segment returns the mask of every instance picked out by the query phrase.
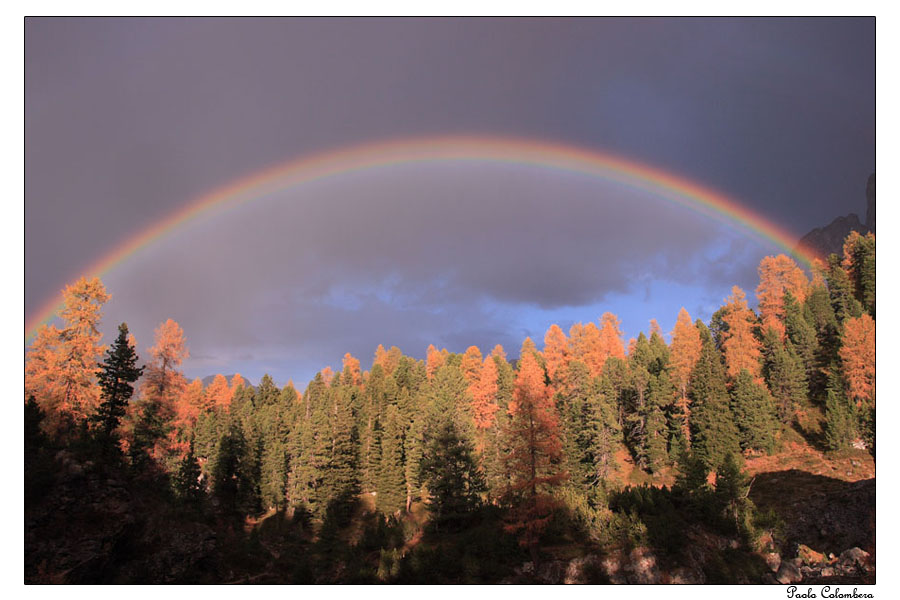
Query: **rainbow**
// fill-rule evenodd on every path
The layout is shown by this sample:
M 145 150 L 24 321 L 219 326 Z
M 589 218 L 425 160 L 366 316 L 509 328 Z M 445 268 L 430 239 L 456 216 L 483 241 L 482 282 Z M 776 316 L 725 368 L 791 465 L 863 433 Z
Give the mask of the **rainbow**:
M 449 136 L 389 141 L 369 144 L 304 156 L 238 179 L 197 199 L 126 240 L 82 272 L 85 277 L 102 276 L 142 249 L 163 239 L 205 215 L 227 210 L 299 184 L 348 173 L 395 165 L 454 161 L 517 164 L 599 177 L 652 193 L 733 226 L 737 224 L 754 235 L 773 242 L 809 265 L 816 256 L 810 251 L 796 248 L 797 236 L 719 192 L 656 167 L 600 151 L 539 140 L 469 136 Z M 26 340 L 33 336 L 40 325 L 50 321 L 62 306 L 57 296 L 46 301 L 31 320 L 26 320 Z

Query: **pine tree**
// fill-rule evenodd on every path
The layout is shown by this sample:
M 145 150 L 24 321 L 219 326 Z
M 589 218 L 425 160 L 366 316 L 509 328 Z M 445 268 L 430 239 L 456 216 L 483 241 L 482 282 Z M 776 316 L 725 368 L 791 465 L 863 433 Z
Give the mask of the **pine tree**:
M 824 430 L 825 442 L 830 450 L 837 451 L 848 449 L 858 436 L 857 429 L 857 418 L 852 404 L 847 401 L 839 385 L 828 385 L 825 414 L 826 418 Z
M 789 338 L 782 341 L 774 329 L 768 329 L 765 338 L 765 359 L 763 371 L 768 386 L 775 400 L 779 419 L 784 424 L 790 423 L 795 413 L 796 409 L 803 405 L 806 397 L 807 385 L 805 369 L 802 362 Z
M 198 509 L 202 502 L 204 495 L 203 489 L 200 482 L 201 476 L 201 470 L 195 455 L 194 441 L 192 438 L 189 443 L 189 449 L 185 456 L 181 461 L 175 481 L 175 489 L 176 497 L 187 505 Z
M 97 377 L 101 391 L 101 402 L 93 418 L 98 427 L 102 438 L 110 448 L 118 448 L 118 440 L 114 434 L 119 427 L 121 419 L 125 416 L 128 403 L 134 392 L 133 384 L 140 378 L 144 368 L 136 366 L 138 359 L 134 347 L 130 342 L 127 324 L 123 323 L 118 327 L 119 335 L 108 351 Z
M 843 248 L 843 258 L 842 265 L 854 287 L 854 295 L 857 300 L 873 319 L 875 318 L 875 236 L 871 232 L 863 236 L 853 230 L 845 240 Z
M 805 372 L 808 385 L 811 385 L 816 372 L 816 356 L 818 349 L 818 342 L 815 327 L 808 322 L 804 315 L 804 309 L 802 304 L 798 302 L 790 292 L 786 292 L 784 298 L 785 320 L 786 334 L 802 362 Z
M 779 429 L 774 402 L 768 390 L 763 386 L 757 383 L 749 372 L 745 369 L 740 372 L 735 380 L 732 392 L 732 410 L 740 433 L 741 445 L 742 449 L 762 451 L 769 453 L 774 452 L 776 434 Z
M 828 269 L 826 276 L 831 302 L 835 316 L 842 325 L 847 319 L 861 316 L 863 309 L 855 294 L 854 287 L 847 273 L 842 266 L 841 259 L 833 253 L 828 260 Z
M 749 533 L 752 527 L 752 519 L 754 506 L 749 497 L 749 493 L 752 482 L 743 470 L 743 461 L 740 456 L 733 453 L 728 453 L 717 471 L 716 484 L 714 497 L 719 508 L 728 522 L 733 524 L 735 531 L 745 535 Z
M 729 452 L 739 452 L 739 433 L 730 406 L 730 401 L 727 389 L 725 372 L 720 353 L 716 348 L 710 332 L 699 319 L 696 324 L 701 340 L 701 352 L 692 374 L 689 392 L 692 402 L 693 410 L 691 423 L 692 431 L 692 451 L 697 459 L 703 461 L 708 468 L 717 468 Z
M 381 459 L 377 482 L 376 508 L 387 515 L 393 514 L 403 510 L 406 504 L 407 489 L 406 485 L 402 451 L 402 429 L 399 412 L 396 406 L 392 404 L 387 408 L 383 435 L 381 441 Z
M 427 506 L 431 516 L 431 522 L 435 530 L 442 531 L 460 529 L 481 504 L 481 495 L 485 490 L 483 478 L 476 465 L 472 446 L 465 437 L 460 435 L 452 418 L 444 418 L 432 426 L 421 464 L 421 476 L 429 492 Z

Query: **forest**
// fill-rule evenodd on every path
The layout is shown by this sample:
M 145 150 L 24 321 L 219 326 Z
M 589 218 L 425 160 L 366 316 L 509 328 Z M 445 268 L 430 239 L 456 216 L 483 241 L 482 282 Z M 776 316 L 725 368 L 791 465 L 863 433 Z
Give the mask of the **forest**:
M 103 346 L 99 327 L 108 293 L 100 279 L 83 279 L 65 288 L 57 325 L 42 325 L 27 351 L 25 373 L 25 583 L 770 583 L 796 581 L 874 582 L 875 332 L 875 236 L 851 233 L 839 254 L 813 263 L 810 276 L 786 254 L 761 259 L 754 311 L 745 291 L 735 286 L 707 324 L 681 308 L 674 329 L 667 335 L 653 319 L 647 331 L 626 342 L 615 314 L 565 330 L 550 324 L 541 345 L 527 337 L 518 349 L 468 347 L 463 354 L 428 346 L 424 361 L 378 345 L 369 369 L 348 353 L 339 369 L 324 368 L 305 386 L 277 386 L 267 374 L 254 386 L 237 374 L 189 381 L 181 371 L 190 335 L 171 319 L 161 323 L 146 353 L 123 322 L 113 343 Z M 850 530 L 827 529 L 833 517 L 822 513 L 812 534 L 800 528 L 817 519 L 785 501 L 802 483 L 825 491 L 829 506 L 846 505 Z

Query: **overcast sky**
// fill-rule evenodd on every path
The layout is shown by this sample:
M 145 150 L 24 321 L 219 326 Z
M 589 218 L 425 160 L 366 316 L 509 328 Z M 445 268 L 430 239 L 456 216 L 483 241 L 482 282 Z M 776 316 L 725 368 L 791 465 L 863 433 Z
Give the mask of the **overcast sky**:
M 875 164 L 874 19 L 793 19 L 266 20 L 26 19 L 26 312 L 29 316 L 89 265 L 132 236 L 202 195 L 254 172 L 305 154 L 410 136 L 467 134 L 537 138 L 625 155 L 720 190 L 800 236 L 840 215 L 865 212 L 865 183 Z M 113 298 L 103 313 L 108 344 L 118 322 L 128 321 L 144 354 L 156 323 L 171 317 L 183 325 L 193 357 L 184 366 L 189 377 L 238 371 L 256 380 L 267 370 L 279 381 L 303 381 L 350 350 L 368 366 L 378 342 L 421 358 L 429 342 L 458 352 L 475 343 L 484 351 L 501 342 L 513 357 L 526 334 L 541 342 L 548 324 L 595 320 L 607 309 L 620 315 L 628 340 L 655 318 L 669 331 L 681 306 L 707 320 L 734 283 L 753 293 L 756 263 L 778 248 L 669 202 L 594 178 L 516 165 L 434 164 L 393 167 L 302 185 L 195 223 L 136 254 L 103 277 Z

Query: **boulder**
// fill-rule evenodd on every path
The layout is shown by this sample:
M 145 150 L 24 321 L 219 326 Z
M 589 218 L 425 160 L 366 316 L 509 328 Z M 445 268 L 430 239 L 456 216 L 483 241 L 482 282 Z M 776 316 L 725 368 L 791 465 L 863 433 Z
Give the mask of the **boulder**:
M 798 567 L 791 562 L 787 561 L 781 562 L 781 564 L 776 574 L 777 581 L 782 584 L 795 583 L 799 582 L 803 579 L 801 573 Z

